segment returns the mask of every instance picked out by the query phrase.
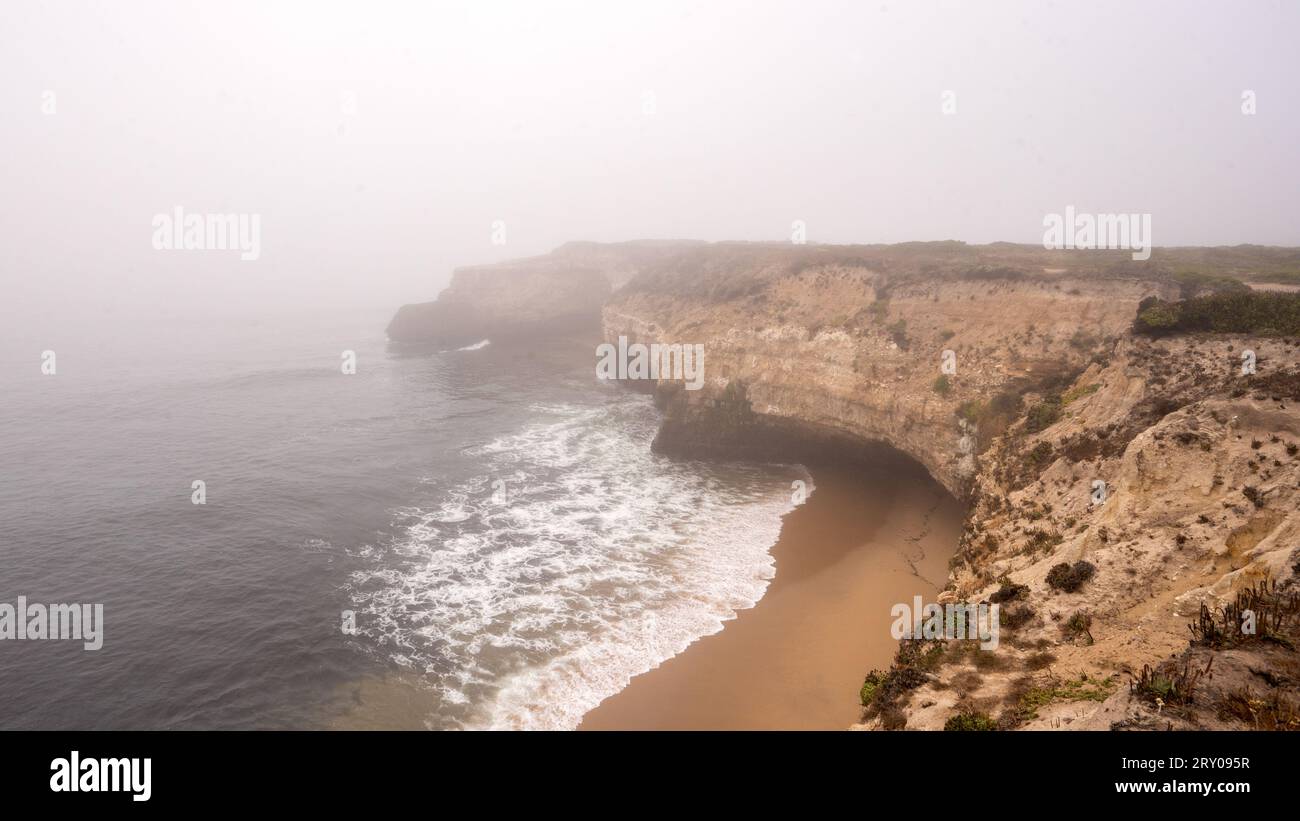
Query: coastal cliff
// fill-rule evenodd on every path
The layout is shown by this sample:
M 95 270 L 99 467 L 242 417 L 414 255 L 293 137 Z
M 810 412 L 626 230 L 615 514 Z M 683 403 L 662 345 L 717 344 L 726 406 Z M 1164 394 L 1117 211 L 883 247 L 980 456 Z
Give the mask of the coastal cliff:
M 439 304 L 481 306 L 495 324 L 536 319 L 509 290 L 533 287 L 555 292 L 542 314 L 568 303 L 555 279 L 582 293 L 582 311 L 598 306 L 604 339 L 704 346 L 704 388 L 692 392 L 670 379 L 652 386 L 664 420 L 653 447 L 664 453 L 723 458 L 869 458 L 882 443 L 914 458 L 969 511 L 943 600 L 1000 603 L 1004 638 L 998 652 L 976 653 L 971 642 L 903 642 L 893 668 L 869 674 L 863 688 L 864 728 L 1230 727 L 1299 724 L 1300 600 L 1295 583 L 1300 556 L 1300 295 L 1253 290 L 1292 287 L 1300 256 L 1293 249 L 1161 249 L 1146 263 L 1112 251 L 1049 251 L 1029 246 L 945 242 L 878 246 L 800 246 L 746 243 L 579 246 L 513 265 L 491 286 L 459 273 Z M 1268 622 L 1262 631 L 1243 636 L 1237 629 L 1243 609 Z M 422 307 L 394 325 L 428 327 L 431 315 Z M 461 339 L 490 335 L 464 329 Z
M 455 269 L 450 283 L 435 301 L 403 305 L 388 325 L 387 334 L 392 342 L 407 344 L 431 344 L 445 347 L 462 346 L 490 338 L 524 337 L 577 327 L 596 327 L 602 307 L 613 290 L 620 287 L 651 263 L 692 244 L 684 241 L 645 241 L 610 244 L 570 242 L 548 255 Z
M 605 338 L 702 344 L 706 353 L 706 389 L 691 393 L 668 381 L 659 386 L 665 418 L 655 447 L 668 453 L 760 457 L 820 450 L 837 453 L 865 442 L 883 442 L 915 458 L 956 497 L 965 498 L 973 486 L 981 450 L 999 430 L 994 419 L 982 424 L 957 412 L 965 405 L 993 402 L 999 393 L 1041 391 L 1102 353 L 1104 342 L 1126 331 L 1143 297 L 1172 295 L 1171 286 L 1149 279 L 1100 279 L 1063 271 L 1028 273 L 1002 266 L 1022 254 L 1014 247 L 980 256 L 940 248 L 797 249 L 740 245 L 696 251 L 678 258 L 672 271 L 651 271 L 614 297 L 603 309 Z M 945 350 L 952 371 L 944 374 Z
M 946 601 L 999 601 L 1002 642 L 996 654 L 971 651 L 970 643 L 906 642 L 892 668 L 867 677 L 865 728 L 977 728 L 1084 729 L 1298 728 L 1300 602 L 1295 581 L 1300 564 L 1300 350 L 1294 338 L 1207 334 L 1152 339 L 1124 334 L 1082 372 L 1045 398 L 1031 398 L 1027 412 L 982 454 L 960 549 L 953 561 Z M 1241 353 L 1251 352 L 1257 372 L 1243 374 Z M 1262 624 L 1245 633 L 1245 614 Z

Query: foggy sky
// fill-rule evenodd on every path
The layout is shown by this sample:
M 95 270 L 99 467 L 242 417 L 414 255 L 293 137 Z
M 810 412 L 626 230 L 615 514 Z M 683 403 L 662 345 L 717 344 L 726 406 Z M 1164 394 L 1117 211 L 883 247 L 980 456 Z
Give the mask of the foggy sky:
M 946 240 L 1041 242 L 1043 215 L 1072 205 L 1084 212 L 1151 212 L 1155 245 L 1300 244 L 1300 2 L 789 2 L 420 3 L 6 2 L 0 27 L 0 298 L 11 320 L 147 315 L 218 316 L 283 307 L 389 306 L 434 298 L 455 266 L 545 252 L 566 241 L 665 238 L 788 240 L 792 220 L 805 220 L 810 242 Z M 192 212 L 261 214 L 261 258 L 249 263 L 227 252 L 158 252 L 151 246 L 151 218 L 179 206 Z M 1255 91 L 1257 114 L 1242 115 L 1242 91 Z M 495 219 L 506 223 L 506 245 L 490 243 Z M 942 113 L 942 93 L 954 92 L 956 114 Z M 54 92 L 55 114 L 41 110 L 46 91 Z

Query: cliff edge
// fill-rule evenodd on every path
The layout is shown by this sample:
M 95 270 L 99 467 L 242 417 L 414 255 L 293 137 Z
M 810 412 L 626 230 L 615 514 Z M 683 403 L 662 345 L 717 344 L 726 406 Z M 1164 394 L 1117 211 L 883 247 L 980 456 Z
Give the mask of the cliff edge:
M 550 254 L 486 265 L 457 268 L 448 286 L 434 301 L 401 306 L 385 331 L 392 342 L 407 344 L 430 344 L 445 347 L 461 346 L 490 338 L 525 337 L 598 324 L 601 308 L 613 290 L 624 285 L 647 265 L 693 244 L 686 241 L 637 241 L 612 244 L 570 242 Z
M 1146 262 L 1117 251 L 1047 251 L 1035 246 L 940 242 L 879 246 L 800 246 L 756 243 L 573 245 L 546 257 L 461 272 L 434 305 L 404 307 L 389 330 L 395 340 L 447 335 L 479 339 L 491 328 L 598 310 L 605 340 L 704 346 L 704 385 L 694 392 L 667 378 L 651 385 L 664 418 L 654 448 L 691 457 L 805 459 L 817 455 L 869 458 L 870 447 L 882 442 L 912 457 L 969 509 L 943 600 L 999 603 L 1003 639 L 997 652 L 979 652 L 971 641 L 903 641 L 892 669 L 869 673 L 863 686 L 863 728 L 1031 728 L 1300 727 L 1300 404 L 1300 250 L 1257 247 L 1160 249 Z

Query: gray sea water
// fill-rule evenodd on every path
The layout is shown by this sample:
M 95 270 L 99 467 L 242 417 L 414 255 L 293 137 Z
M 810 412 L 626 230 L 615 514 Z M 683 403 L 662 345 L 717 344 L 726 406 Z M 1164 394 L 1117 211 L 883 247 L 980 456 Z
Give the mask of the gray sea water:
M 658 418 L 649 398 L 595 379 L 593 337 L 514 346 L 489 339 L 461 350 L 398 351 L 384 340 L 385 312 L 199 322 L 163 318 L 131 323 L 108 339 L 69 328 L 43 333 L 40 317 L 0 332 L 0 602 L 103 603 L 105 644 L 96 652 L 66 641 L 0 640 L 0 728 L 310 728 L 332 726 L 350 683 L 399 675 L 422 690 L 417 724 L 428 728 L 573 727 L 586 710 L 760 598 L 774 569 L 769 550 L 792 503 L 791 482 L 808 476 L 796 466 L 732 466 L 670 460 L 649 452 Z M 357 373 L 340 372 L 345 349 L 356 352 Z M 40 373 L 45 349 L 55 351 L 56 374 Z M 192 504 L 193 481 L 206 485 L 206 505 Z M 355 636 L 341 629 L 344 610 L 356 613 Z

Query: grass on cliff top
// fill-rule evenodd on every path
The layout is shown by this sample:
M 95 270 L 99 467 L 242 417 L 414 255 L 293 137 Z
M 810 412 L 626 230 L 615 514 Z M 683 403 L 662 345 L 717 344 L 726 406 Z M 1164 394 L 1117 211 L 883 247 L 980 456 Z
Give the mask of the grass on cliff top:
M 1245 283 L 1233 276 L 1212 272 L 1192 270 L 1181 270 L 1174 273 L 1170 278 L 1180 286 L 1180 298 L 1189 299 L 1199 295 L 1224 292 L 1247 292 L 1251 289 Z
M 1062 681 L 1052 680 L 1042 686 L 1031 686 L 1020 698 L 1018 704 L 1018 717 L 1022 722 L 1038 718 L 1038 709 L 1055 702 L 1083 701 L 1104 702 L 1117 690 L 1118 682 L 1113 675 L 1101 679 L 1091 678 L 1082 673 L 1079 678 Z
M 1040 246 L 1005 243 L 971 245 L 957 241 L 864 245 L 798 245 L 787 242 L 723 242 L 658 248 L 634 261 L 639 273 L 622 288 L 625 295 L 640 292 L 688 297 L 708 305 L 760 295 L 772 282 L 816 269 L 855 269 L 879 275 L 876 285 L 886 290 L 911 278 L 987 281 L 1052 280 L 1083 275 L 1096 279 L 1134 279 L 1177 283 L 1184 299 L 1208 292 L 1245 290 L 1242 279 L 1273 282 L 1300 282 L 1300 249 L 1241 246 L 1226 248 L 1159 248 L 1148 261 L 1133 260 L 1128 250 L 1047 250 Z
M 1264 336 L 1283 336 L 1300 335 L 1300 293 L 1263 292 L 1230 290 L 1195 297 L 1177 302 L 1165 302 L 1153 297 L 1140 302 L 1134 325 L 1134 332 L 1153 336 L 1191 332 L 1248 333 Z
M 1232 276 L 1259 282 L 1300 283 L 1300 249 L 1294 248 L 1241 244 L 1243 245 L 1199 248 L 1158 248 L 1152 257 L 1170 258 L 1171 267 L 1187 274 L 1213 277 Z

